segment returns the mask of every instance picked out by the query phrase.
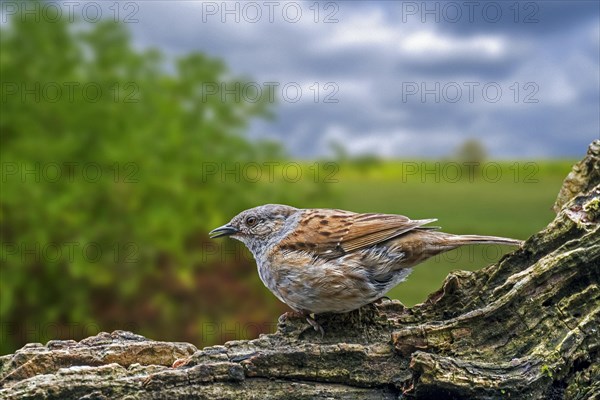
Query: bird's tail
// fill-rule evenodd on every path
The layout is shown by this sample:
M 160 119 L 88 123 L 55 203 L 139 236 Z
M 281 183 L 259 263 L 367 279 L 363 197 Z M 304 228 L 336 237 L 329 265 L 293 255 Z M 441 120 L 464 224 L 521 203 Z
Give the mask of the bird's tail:
M 452 235 L 448 234 L 447 238 L 450 242 L 458 247 L 459 246 L 473 244 L 494 244 L 513 245 L 518 246 L 522 245 L 523 241 L 515 239 L 501 237 L 480 235 Z
M 509 245 L 520 246 L 523 242 L 519 240 L 508 238 L 492 236 L 476 235 L 458 235 L 441 232 L 431 229 L 417 229 L 399 237 L 396 244 L 401 251 L 405 254 L 405 262 L 401 265 L 405 268 L 414 266 L 434 256 L 457 248 L 464 245 L 481 244 Z

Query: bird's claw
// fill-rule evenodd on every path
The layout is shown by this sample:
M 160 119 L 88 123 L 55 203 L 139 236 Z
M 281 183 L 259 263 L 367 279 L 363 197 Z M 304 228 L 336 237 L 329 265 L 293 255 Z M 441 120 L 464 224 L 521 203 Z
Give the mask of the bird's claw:
M 322 339 L 324 336 L 324 330 L 320 324 L 313 318 L 309 315 L 307 315 L 306 318 L 307 322 L 313 327 L 315 331 L 320 332 Z

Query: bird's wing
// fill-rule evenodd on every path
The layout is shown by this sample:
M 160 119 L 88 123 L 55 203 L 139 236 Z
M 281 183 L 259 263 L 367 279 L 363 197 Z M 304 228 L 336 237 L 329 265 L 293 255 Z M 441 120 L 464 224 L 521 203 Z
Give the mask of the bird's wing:
M 401 215 L 379 214 L 359 214 L 341 210 L 321 209 L 311 209 L 305 211 L 296 229 L 282 241 L 281 245 L 289 250 L 302 249 L 309 250 L 319 256 L 327 258 L 334 258 L 390 239 L 428 223 L 435 221 L 435 219 L 413 220 Z

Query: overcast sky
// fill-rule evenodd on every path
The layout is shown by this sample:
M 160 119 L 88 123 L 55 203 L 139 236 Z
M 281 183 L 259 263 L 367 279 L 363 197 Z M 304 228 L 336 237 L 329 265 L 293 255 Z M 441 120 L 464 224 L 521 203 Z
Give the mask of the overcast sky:
M 272 90 L 279 99 L 275 108 L 276 121 L 254 123 L 249 135 L 276 138 L 282 141 L 292 155 L 309 158 L 329 154 L 331 141 L 342 143 L 351 154 L 375 154 L 384 156 L 435 157 L 446 155 L 467 138 L 476 138 L 483 142 L 492 156 L 504 158 L 580 157 L 589 142 L 600 135 L 600 22 L 599 1 L 477 2 L 336 1 L 332 2 L 249 2 L 141 1 L 136 16 L 139 22 L 131 24 L 136 45 L 142 47 L 158 47 L 171 57 L 198 50 L 223 59 L 235 75 L 249 75 L 264 91 Z

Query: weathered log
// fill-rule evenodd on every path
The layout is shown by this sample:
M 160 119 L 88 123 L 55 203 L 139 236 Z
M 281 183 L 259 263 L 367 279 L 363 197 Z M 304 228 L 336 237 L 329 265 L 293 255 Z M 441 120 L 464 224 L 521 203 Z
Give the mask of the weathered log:
M 280 318 L 277 332 L 248 341 L 234 341 L 200 350 L 190 344 L 153 341 L 128 332 L 102 333 L 79 342 L 63 341 L 27 345 L 14 354 L 0 357 L 0 399 L 54 399 L 245 398 L 262 399 L 289 398 L 390 399 L 404 396 L 410 398 L 466 398 L 571 399 L 600 398 L 600 140 L 591 144 L 585 159 L 576 165 L 566 180 L 555 205 L 558 215 L 545 229 L 529 238 L 520 249 L 505 256 L 496 264 L 475 272 L 456 271 L 447 277 L 441 289 L 434 293 L 422 304 L 407 308 L 397 301 L 384 301 L 349 314 L 316 316 L 326 333 L 324 337 L 309 329 L 303 320 Z

